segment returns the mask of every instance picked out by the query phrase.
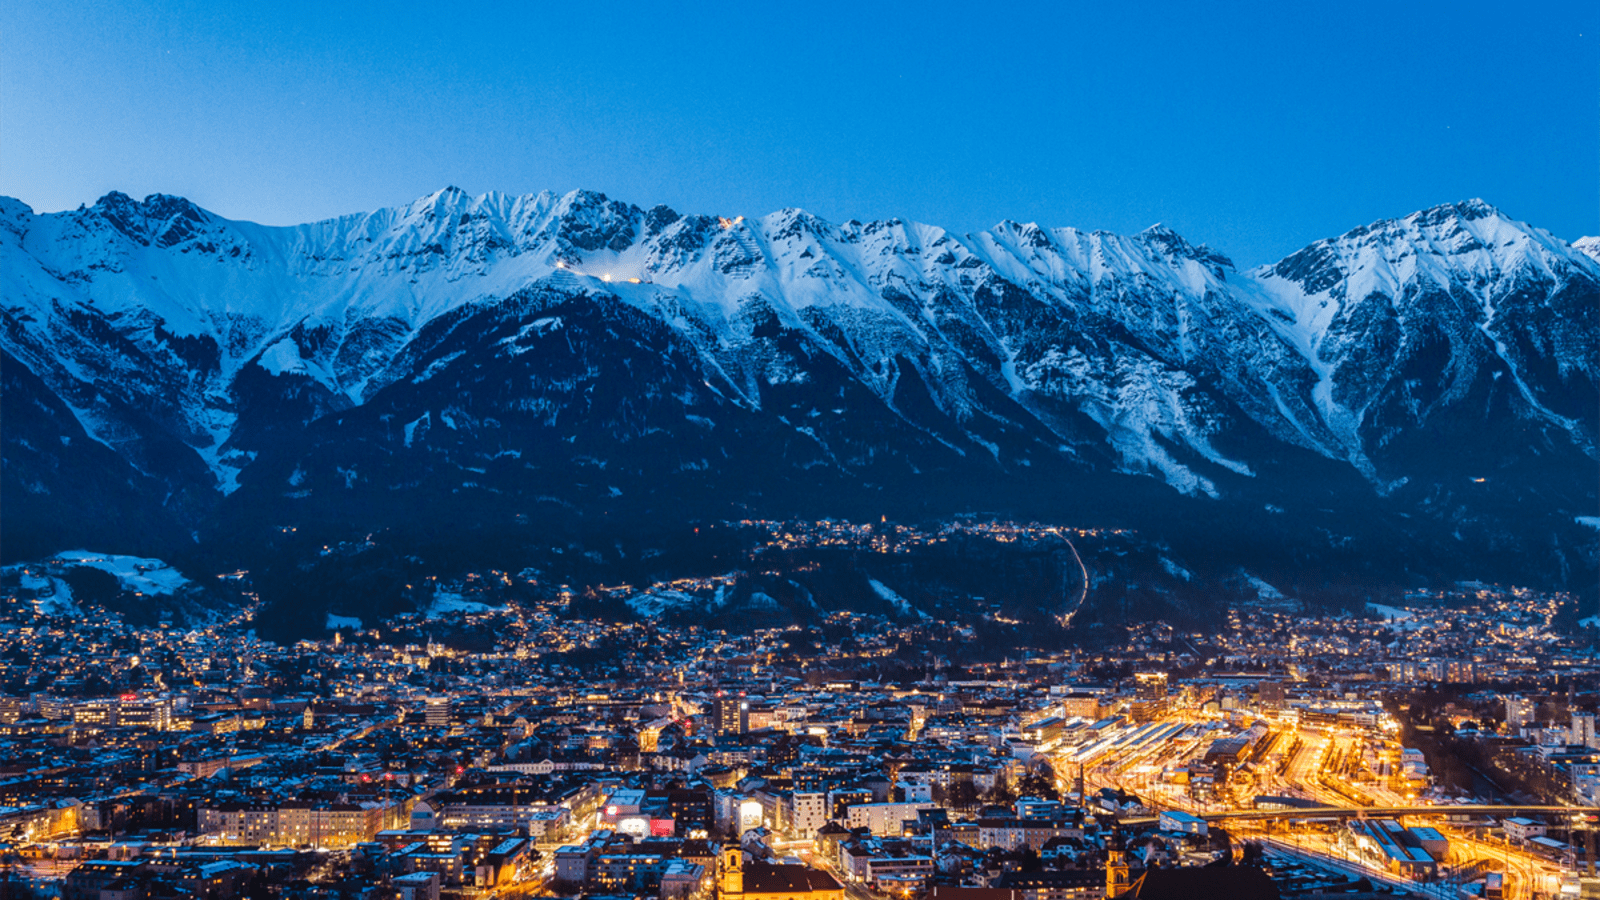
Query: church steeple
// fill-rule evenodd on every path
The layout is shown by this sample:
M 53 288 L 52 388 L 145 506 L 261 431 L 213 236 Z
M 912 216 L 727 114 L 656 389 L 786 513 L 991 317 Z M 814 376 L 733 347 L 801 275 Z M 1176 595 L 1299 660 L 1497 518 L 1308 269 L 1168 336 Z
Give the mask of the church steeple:
M 1109 900 L 1114 900 L 1128 891 L 1131 885 L 1130 872 L 1125 844 L 1120 829 L 1113 826 L 1107 845 L 1106 886 L 1105 897 Z
M 720 900 L 742 900 L 744 892 L 742 867 L 743 861 L 743 851 L 741 845 L 736 842 L 723 847 L 720 883 Z

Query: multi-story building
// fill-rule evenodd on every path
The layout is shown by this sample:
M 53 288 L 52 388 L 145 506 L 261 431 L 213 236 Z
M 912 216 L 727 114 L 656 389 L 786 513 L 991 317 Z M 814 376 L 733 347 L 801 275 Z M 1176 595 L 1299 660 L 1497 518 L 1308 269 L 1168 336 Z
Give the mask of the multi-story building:
M 983 849 L 1000 848 L 1009 851 L 1025 846 L 1037 851 L 1052 839 L 1059 837 L 1081 837 L 1084 831 L 1071 821 L 1027 818 L 984 818 L 978 820 L 978 846 Z
M 72 714 L 73 724 L 78 727 L 114 727 L 119 724 L 118 719 L 119 704 L 115 700 L 104 699 L 91 701 L 74 706 Z
M 448 728 L 451 724 L 451 701 L 449 697 L 428 697 L 425 702 L 425 722 L 428 726 Z
M 125 727 L 133 727 L 161 731 L 170 730 L 172 723 L 172 704 L 168 701 L 155 699 L 121 700 L 117 712 L 118 724 Z
M 1576 713 L 1572 715 L 1569 743 L 1575 745 L 1593 748 L 1600 748 L 1600 741 L 1597 741 L 1596 730 L 1596 715 Z
M 200 809 L 197 815 L 197 830 L 217 843 L 252 846 L 269 845 L 277 842 L 277 805 L 242 803 L 220 804 Z
M 562 832 L 571 821 L 571 811 L 533 788 L 514 785 L 485 785 L 441 793 L 431 798 L 429 804 L 433 810 L 436 826 L 451 831 L 495 831 L 519 829 L 531 835 L 554 835 Z
M 1509 696 L 1504 699 L 1505 707 L 1505 721 L 1507 726 L 1514 731 L 1531 724 L 1535 721 L 1536 711 L 1536 703 L 1528 698 L 1517 696 Z
M 372 839 L 383 829 L 396 823 L 400 807 L 391 803 L 313 803 L 289 801 L 280 804 L 258 803 L 225 803 L 200 809 L 197 814 L 197 829 L 217 844 L 344 849 Z
M 717 734 L 743 734 L 749 730 L 749 702 L 747 698 L 734 695 L 724 695 L 714 698 L 713 708 L 714 728 Z
M 63 900 L 100 900 L 101 892 L 109 885 L 120 880 L 139 876 L 149 869 L 148 864 L 142 861 L 91 860 L 81 863 L 66 876 L 62 891 Z
M 905 822 L 917 820 L 920 810 L 935 808 L 931 802 L 898 802 L 854 804 L 847 809 L 846 824 L 848 828 L 868 828 L 873 835 L 900 835 Z
M 828 809 L 826 793 L 816 791 L 794 791 L 790 798 L 791 809 L 789 818 L 791 831 L 798 838 L 810 837 L 828 821 Z

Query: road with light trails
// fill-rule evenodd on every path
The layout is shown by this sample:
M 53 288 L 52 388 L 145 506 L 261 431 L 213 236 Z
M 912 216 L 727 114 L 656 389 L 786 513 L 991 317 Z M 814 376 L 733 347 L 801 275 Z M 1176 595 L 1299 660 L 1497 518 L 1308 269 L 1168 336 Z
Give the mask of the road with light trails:
M 1077 602 L 1070 611 L 1064 612 L 1057 618 L 1062 627 L 1070 626 L 1074 617 L 1082 608 L 1086 600 L 1089 587 L 1089 575 L 1087 568 L 1075 546 L 1068 538 L 1057 529 L 1050 529 L 1050 533 L 1054 534 L 1065 542 L 1073 554 L 1076 561 L 1080 568 L 1082 580 L 1082 590 Z

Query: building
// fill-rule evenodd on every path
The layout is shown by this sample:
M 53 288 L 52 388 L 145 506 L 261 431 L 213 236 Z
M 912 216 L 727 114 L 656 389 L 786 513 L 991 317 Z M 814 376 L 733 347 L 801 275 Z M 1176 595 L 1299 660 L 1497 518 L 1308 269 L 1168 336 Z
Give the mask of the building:
M 791 796 L 790 830 L 794 836 L 801 838 L 812 837 L 828 820 L 827 798 L 825 793 L 813 791 L 795 791 Z
M 893 857 L 871 857 L 866 860 L 865 871 L 865 880 L 876 889 L 886 893 L 904 895 L 917 893 L 925 889 L 934 872 L 934 862 L 931 856 L 914 855 Z
M 1062 715 L 1066 717 L 1096 720 L 1101 718 L 1105 709 L 1098 695 L 1080 692 L 1065 694 L 1060 699 Z
M 530 787 L 517 785 L 493 784 L 453 790 L 435 795 L 430 802 L 436 827 L 454 831 L 495 831 L 518 830 L 535 838 L 562 833 L 571 822 L 571 811 Z
M 85 827 L 85 806 L 77 801 L 62 799 L 16 807 L 0 807 L 0 834 L 8 835 L 11 840 L 37 841 L 55 838 L 77 838 Z
M 1109 898 L 1121 897 L 1131 886 L 1131 870 L 1127 857 L 1126 845 L 1120 830 L 1113 827 L 1106 845 L 1107 861 L 1104 877 L 1102 896 Z
M 451 723 L 451 701 L 449 697 L 428 697 L 425 702 L 425 723 L 431 727 L 449 727 Z
M 1191 814 L 1176 810 L 1160 811 L 1158 821 L 1158 828 L 1163 831 L 1200 836 L 1208 836 L 1208 824 L 1205 820 Z
M 581 887 L 588 881 L 591 865 L 612 835 L 611 831 L 602 829 L 593 833 L 590 839 L 583 844 L 563 846 L 556 850 L 554 864 L 554 882 L 564 888 L 573 889 Z
M 830 873 L 801 864 L 788 865 L 756 861 L 742 866 L 742 900 L 844 900 L 844 886 Z
M 750 705 L 747 698 L 734 695 L 723 695 L 715 698 L 712 709 L 714 730 L 718 735 L 731 734 L 743 734 L 749 730 L 749 715 Z
M 660 897 L 664 900 L 672 900 L 705 893 L 709 888 L 707 870 L 705 866 L 679 857 L 671 861 L 660 877 Z
M 436 872 L 415 872 L 395 877 L 392 883 L 399 892 L 399 900 L 440 900 L 440 875 Z
M 846 824 L 850 829 L 867 828 L 873 835 L 900 835 L 905 822 L 917 820 L 921 810 L 935 808 L 931 802 L 884 803 L 865 803 L 853 805 L 847 808 Z
M 1383 868 L 1393 874 L 1411 878 L 1429 877 L 1437 871 L 1437 862 L 1423 846 L 1417 835 L 1408 830 L 1392 819 L 1377 820 L 1351 820 L 1346 825 L 1355 846 L 1370 864 Z
M 290 801 L 281 803 L 222 803 L 197 810 L 197 829 L 217 844 L 244 846 L 309 847 L 343 849 L 374 838 L 378 832 L 397 823 L 401 809 L 393 803 L 337 803 Z
M 107 699 L 90 701 L 73 707 L 72 716 L 73 724 L 78 727 L 114 727 L 119 724 L 118 719 L 119 705 L 116 701 Z
M 614 849 L 610 848 L 598 854 L 590 865 L 586 887 L 591 887 L 603 893 L 637 895 L 658 893 L 665 873 L 675 860 L 664 851 L 623 842 Z
M 1505 697 L 1505 717 L 1506 725 L 1514 731 L 1527 726 L 1535 722 L 1536 712 L 1536 705 L 1534 701 L 1523 697 Z
M 62 890 L 63 900 L 99 900 L 102 891 L 115 882 L 144 874 L 148 869 L 147 864 L 141 861 L 92 860 L 82 863 L 73 869 L 65 878 Z
M 1069 818 L 980 818 L 977 823 L 977 846 L 982 849 L 998 848 L 1009 851 L 1026 846 L 1036 851 L 1040 850 L 1050 841 L 1059 837 L 1082 837 L 1084 831 Z
M 1097 870 L 1086 869 L 1027 872 L 1005 872 L 992 883 L 992 887 L 1013 892 L 1016 900 L 1097 900 L 1106 896 L 1107 874 Z
M 1270 733 L 1264 723 L 1256 722 L 1252 726 L 1233 736 L 1213 740 L 1205 753 L 1204 760 L 1207 764 L 1221 764 L 1232 768 L 1247 759 L 1255 748 Z
M 1403 777 L 1410 781 L 1427 782 L 1429 771 L 1424 755 L 1420 749 L 1412 748 L 1402 748 L 1401 755 L 1401 769 Z
M 1167 697 L 1169 677 L 1167 672 L 1152 671 L 1135 673 L 1138 697 L 1142 700 L 1160 700 Z
M 222 844 L 235 845 L 260 846 L 275 843 L 277 836 L 277 808 L 274 804 L 236 803 L 225 803 L 200 809 L 197 814 L 198 831 Z
M 1600 743 L 1596 737 L 1596 716 L 1592 714 L 1573 714 L 1571 726 L 1569 744 L 1592 748 L 1600 748 Z
M 1533 838 L 1544 836 L 1547 831 L 1547 827 L 1544 823 L 1522 817 L 1514 817 L 1503 820 L 1502 825 L 1506 839 L 1510 842 L 1523 843 Z
M 1021 730 L 1022 735 L 1025 740 L 1041 745 L 1052 743 L 1060 739 L 1065 725 L 1065 720 L 1057 716 L 1048 716 L 1024 726 Z
M 124 727 L 131 727 L 161 731 L 171 730 L 172 724 L 172 707 L 168 701 L 151 699 L 121 700 L 117 712 L 118 724 Z
M 1600 806 L 1600 763 L 1575 763 L 1570 766 L 1570 774 L 1573 790 L 1573 800 L 1582 806 Z

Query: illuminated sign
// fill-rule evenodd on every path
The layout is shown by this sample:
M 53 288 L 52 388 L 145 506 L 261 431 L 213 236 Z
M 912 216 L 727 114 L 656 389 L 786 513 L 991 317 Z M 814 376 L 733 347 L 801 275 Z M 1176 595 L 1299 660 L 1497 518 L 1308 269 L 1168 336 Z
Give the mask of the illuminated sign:
M 763 808 L 760 802 L 752 800 L 746 800 L 740 804 L 740 825 L 742 830 L 760 827 L 763 821 Z

